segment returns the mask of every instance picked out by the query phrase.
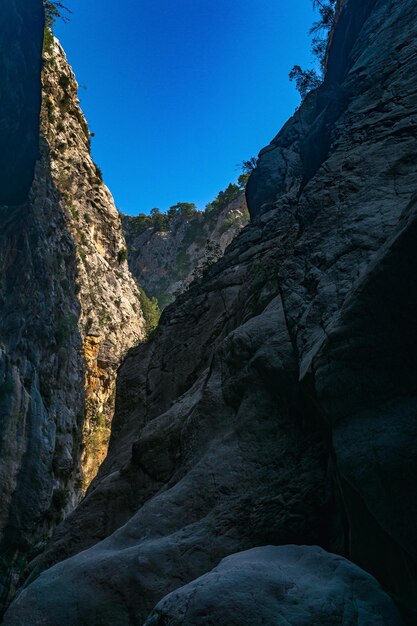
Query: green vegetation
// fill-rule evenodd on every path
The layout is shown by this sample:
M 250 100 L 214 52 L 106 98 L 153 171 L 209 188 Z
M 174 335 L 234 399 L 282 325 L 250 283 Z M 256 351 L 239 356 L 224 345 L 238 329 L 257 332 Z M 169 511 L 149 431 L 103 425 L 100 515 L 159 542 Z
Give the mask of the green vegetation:
M 54 37 L 53 34 L 53 28 L 57 20 L 60 19 L 68 23 L 70 11 L 64 4 L 56 0 L 44 0 L 45 20 L 44 43 L 43 47 L 44 53 L 51 54 L 53 50 Z
M 112 319 L 108 311 L 103 308 L 98 312 L 98 322 L 101 328 L 103 328 L 104 327 L 106 323 L 108 323 L 112 321 Z
M 120 264 L 127 260 L 128 256 L 128 252 L 126 248 L 122 248 L 118 253 L 118 263 Z
M 319 18 L 313 25 L 310 30 L 310 35 L 313 35 L 312 44 L 312 51 L 319 63 L 319 70 L 311 69 L 304 70 L 298 65 L 294 65 L 289 75 L 290 81 L 295 81 L 296 87 L 303 101 L 309 92 L 317 88 L 322 82 L 324 78 L 326 57 L 329 35 L 335 23 L 336 7 L 337 0 L 313 0 L 313 8 L 318 10 Z
M 193 244 L 193 243 L 202 247 L 205 245 L 207 238 L 207 234 L 204 221 L 199 219 L 189 220 L 188 227 L 185 232 L 183 244 L 186 247 Z
M 148 215 L 141 213 L 136 216 L 124 216 L 123 219 L 128 225 L 129 236 L 132 240 L 151 227 L 156 231 L 169 231 L 173 226 L 177 219 L 185 219 L 189 220 L 191 225 L 195 225 L 196 231 L 201 230 L 200 225 L 195 223 L 194 217 L 202 214 L 197 208 L 194 203 L 184 202 L 180 202 L 170 207 L 166 213 L 161 212 L 160 208 L 153 208 Z M 257 162 L 257 158 L 253 157 L 248 160 L 244 160 L 239 166 L 241 173 L 238 178 L 237 183 L 230 183 L 225 190 L 220 191 L 215 199 L 206 205 L 205 209 L 205 213 L 209 219 L 216 216 L 243 192 L 251 173 L 255 169 Z
M 74 220 L 78 221 L 79 219 L 79 213 L 78 211 L 72 203 L 70 203 L 69 205 L 68 203 L 68 208 Z
M 12 393 L 14 389 L 13 381 L 8 378 L 1 383 L 0 384 L 0 399 Z
M 54 37 L 52 31 L 49 27 L 45 27 L 44 33 L 43 52 L 49 55 L 51 55 L 53 51 Z
M 161 212 L 159 208 L 153 208 L 150 213 L 149 220 L 149 225 L 154 228 L 157 232 L 159 231 L 163 232 L 169 230 L 169 220 L 167 215 Z
M 63 346 L 77 327 L 77 320 L 75 316 L 69 314 L 56 320 L 55 325 L 55 340 L 58 346 Z
M 231 212 L 227 217 L 224 222 L 221 226 L 220 230 L 220 234 L 226 233 L 229 229 L 238 227 L 241 223 L 241 219 L 240 215 Z M 243 212 L 243 216 L 248 222 L 250 218 L 248 210 L 245 206 L 245 211 Z
M 295 81 L 297 91 L 299 92 L 302 102 L 308 94 L 313 90 L 319 87 L 322 82 L 322 78 L 318 74 L 316 70 L 314 69 L 303 70 L 299 65 L 295 65 L 289 73 L 289 77 L 290 81 Z
M 240 186 L 231 182 L 224 191 L 220 191 L 215 199 L 210 203 L 206 205 L 206 210 L 208 214 L 212 213 L 217 215 L 241 194 L 242 190 Z
M 242 172 L 238 179 L 238 184 L 242 191 L 245 189 L 250 176 L 252 172 L 256 167 L 257 163 L 257 157 L 252 157 L 248 160 L 244 160 L 239 166 Z
M 99 179 L 102 183 L 103 181 L 103 176 L 101 168 L 96 164 L 94 162 L 95 171 L 96 175 Z
M 48 95 L 44 100 L 46 110 L 48 118 L 48 121 L 52 124 L 54 123 L 55 119 L 55 117 L 54 104 L 52 100 Z
M 68 22 L 69 18 L 70 10 L 61 2 L 57 0 L 44 0 L 45 20 L 45 26 L 51 30 L 52 30 L 55 24 L 58 19 L 62 19 L 63 21 Z
M 145 320 L 145 333 L 147 339 L 156 328 L 158 325 L 161 314 L 157 299 L 155 297 L 149 298 L 143 289 L 139 287 L 140 296 L 140 300 L 142 312 Z
M 123 220 L 128 223 L 130 232 L 133 239 L 136 237 L 146 230 L 146 229 L 150 227 L 150 221 L 149 216 L 141 212 L 138 216 L 124 216 Z
M 168 217 L 174 217 L 179 215 L 186 218 L 192 218 L 197 211 L 196 205 L 194 203 L 180 202 L 170 207 L 167 213 Z

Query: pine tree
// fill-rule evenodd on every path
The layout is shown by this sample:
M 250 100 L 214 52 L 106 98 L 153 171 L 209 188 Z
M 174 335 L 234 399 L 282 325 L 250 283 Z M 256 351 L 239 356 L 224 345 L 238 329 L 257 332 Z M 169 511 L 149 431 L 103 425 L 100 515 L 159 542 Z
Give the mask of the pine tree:
M 314 57 L 319 60 L 319 71 L 312 69 L 303 70 L 299 65 L 294 65 L 289 75 L 290 81 L 295 81 L 297 90 L 303 102 L 308 93 L 309 93 L 320 85 L 324 78 L 327 47 L 329 34 L 334 25 L 337 0 L 313 0 L 313 8 L 317 10 L 320 17 L 312 26 L 309 32 L 313 37 L 311 46 Z
M 69 20 L 69 16 L 70 10 L 61 2 L 57 0 L 44 0 L 45 20 L 45 26 L 51 30 L 53 29 L 53 27 L 58 19 L 61 19 L 66 22 Z

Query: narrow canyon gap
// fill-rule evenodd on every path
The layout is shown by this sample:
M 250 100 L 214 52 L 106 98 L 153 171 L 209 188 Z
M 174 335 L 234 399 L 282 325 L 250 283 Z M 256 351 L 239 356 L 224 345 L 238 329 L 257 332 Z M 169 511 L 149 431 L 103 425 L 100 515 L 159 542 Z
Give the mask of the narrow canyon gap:
M 331 34 L 324 83 L 310 94 L 269 145 L 262 151 L 245 193 L 251 221 L 232 241 L 221 258 L 193 281 L 164 311 L 158 327 L 148 340 L 131 348 L 117 373 L 115 408 L 108 452 L 84 498 L 57 527 L 51 539 L 35 554 L 22 550 L 23 537 L 29 545 L 38 530 L 22 528 L 13 558 L 7 564 L 15 574 L 3 626 L 63 626 L 116 624 L 204 626 L 252 626 L 257 623 L 343 624 L 346 617 L 357 626 L 412 626 L 417 620 L 417 502 L 415 495 L 417 419 L 416 252 L 417 82 L 417 6 L 414 0 L 347 0 L 337 3 L 336 24 Z M 47 203 L 31 202 L 37 237 L 19 248 L 34 256 L 29 272 L 23 255 L 17 282 L 30 278 L 29 301 L 39 302 L 38 261 L 51 264 L 51 271 L 41 293 L 63 294 L 50 303 L 51 311 L 72 312 L 78 322 L 65 335 L 65 356 L 40 304 L 36 310 L 43 327 L 31 327 L 31 351 L 19 323 L 26 318 L 6 290 L 3 301 L 16 312 L 5 316 L 10 346 L 0 354 L 6 388 L 0 399 L 9 408 L 21 397 L 38 420 L 29 432 L 44 432 L 43 454 L 44 468 L 33 460 L 30 476 L 38 478 L 32 492 L 27 487 L 27 466 L 6 455 L 21 494 L 41 494 L 46 505 L 76 495 L 75 481 L 81 460 L 76 416 L 55 408 L 85 403 L 85 362 L 82 349 L 88 316 L 100 320 L 95 305 L 110 289 L 96 274 L 102 297 L 95 300 L 79 278 L 94 249 L 123 284 L 133 279 L 118 255 L 124 241 L 119 218 L 98 200 L 107 194 L 90 159 L 85 128 L 81 163 L 87 161 L 88 197 L 94 200 L 91 229 L 75 191 L 81 180 L 51 175 L 48 164 L 62 164 L 67 150 L 77 156 L 84 125 L 74 125 L 75 99 L 65 100 L 73 77 L 52 89 L 43 115 L 64 111 L 70 118 L 59 131 L 57 117 L 49 121 L 48 160 L 37 162 L 44 174 L 35 185 L 48 185 Z M 109 253 L 99 252 L 102 239 L 95 236 L 103 210 L 110 211 L 119 238 Z M 66 261 L 52 270 L 50 237 L 40 237 L 51 224 L 51 216 Z M 39 381 L 46 375 L 33 353 L 54 372 L 50 406 Z M 69 290 L 63 288 L 59 267 L 75 273 Z M 64 68 L 64 53 L 55 41 L 51 59 Z M 27 511 L 10 486 L 14 501 L 10 511 Z M 14 412 L 9 409 L 10 432 L 20 432 Z M 16 558 L 24 554 L 24 576 L 17 571 Z M 121 318 L 114 327 L 105 326 L 106 336 L 115 337 Z M 16 265 L 5 280 L 16 280 Z M 71 451 L 69 466 L 63 463 L 67 449 Z M 13 254 L 2 241 L 2 254 Z

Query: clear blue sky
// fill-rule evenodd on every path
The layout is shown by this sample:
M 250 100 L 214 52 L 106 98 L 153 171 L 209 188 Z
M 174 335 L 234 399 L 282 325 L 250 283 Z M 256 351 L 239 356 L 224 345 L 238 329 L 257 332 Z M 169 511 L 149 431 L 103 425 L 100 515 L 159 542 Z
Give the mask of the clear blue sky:
M 238 175 L 236 164 L 257 154 L 274 136 L 299 103 L 299 97 L 287 76 L 294 63 L 306 66 L 311 64 L 308 30 L 314 18 L 311 0 L 117 0 L 63 0 L 73 12 L 70 24 L 58 24 L 56 30 L 81 85 L 80 96 L 91 130 L 97 135 L 93 139 L 93 154 L 121 211 L 130 214 L 145 212 L 156 206 L 164 210 L 179 201 L 195 202 L 201 208 Z

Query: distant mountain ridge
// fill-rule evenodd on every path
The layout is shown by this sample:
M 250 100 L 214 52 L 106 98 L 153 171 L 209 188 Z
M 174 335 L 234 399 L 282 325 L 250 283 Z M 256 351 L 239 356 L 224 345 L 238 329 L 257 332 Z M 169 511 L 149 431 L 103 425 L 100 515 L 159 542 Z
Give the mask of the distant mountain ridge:
M 166 219 L 163 231 L 153 225 L 151 219 L 144 221 L 143 217 L 122 216 L 122 224 L 128 248 L 128 259 L 130 270 L 148 296 L 156 298 L 161 309 L 173 302 L 175 296 L 182 292 L 202 270 L 219 259 L 234 238 L 249 221 L 249 215 L 244 192 L 240 191 L 232 201 L 216 210 L 197 211 L 190 215 L 179 214 Z

